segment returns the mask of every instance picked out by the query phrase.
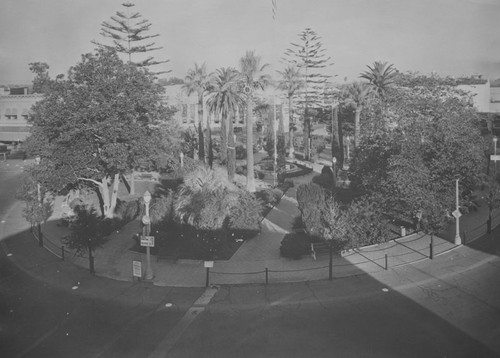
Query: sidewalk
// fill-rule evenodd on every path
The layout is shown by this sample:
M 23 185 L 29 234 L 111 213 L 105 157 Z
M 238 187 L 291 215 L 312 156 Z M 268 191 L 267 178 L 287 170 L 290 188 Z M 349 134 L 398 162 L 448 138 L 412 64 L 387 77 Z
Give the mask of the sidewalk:
M 295 197 L 298 184 L 310 182 L 315 172 L 303 177 L 294 178 L 295 186 L 289 190 L 279 203 L 267 216 L 263 221 L 260 234 L 242 245 L 229 261 L 216 261 L 210 271 L 210 284 L 249 284 L 266 282 L 266 268 L 268 283 L 307 281 L 329 279 L 329 254 L 319 255 L 317 261 L 308 256 L 295 260 L 280 257 L 279 249 L 283 236 L 292 230 L 294 220 L 299 214 Z M 429 259 L 430 249 L 430 237 L 422 234 L 414 234 L 387 243 L 350 251 L 341 257 L 334 256 L 332 277 L 337 278 L 380 272 L 396 267 L 414 263 Z M 144 272 L 146 265 L 146 255 L 129 250 L 134 244 L 133 236 L 140 231 L 139 221 L 133 221 L 111 235 L 110 240 L 101 248 L 95 252 L 95 269 L 98 276 L 124 281 L 133 281 L 132 261 L 141 261 Z M 206 283 L 206 270 L 202 261 L 182 260 L 175 262 L 164 260 L 157 261 L 152 254 L 151 261 L 154 276 L 153 283 L 158 286 L 187 287 L 203 287 Z M 60 238 L 67 233 L 68 229 L 58 226 L 55 219 L 43 225 L 44 236 L 61 246 Z M 438 256 L 458 247 L 451 242 L 434 236 L 434 256 Z M 66 260 L 88 269 L 88 259 L 76 257 L 66 253 Z M 473 226 L 475 219 L 467 221 L 464 215 L 463 222 Z M 58 217 L 57 203 L 56 201 L 54 217 Z

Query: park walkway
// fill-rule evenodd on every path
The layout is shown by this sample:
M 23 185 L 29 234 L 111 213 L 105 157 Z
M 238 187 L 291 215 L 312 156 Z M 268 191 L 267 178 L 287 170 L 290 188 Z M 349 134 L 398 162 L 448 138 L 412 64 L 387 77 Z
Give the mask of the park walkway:
M 308 255 L 299 260 L 286 259 L 280 256 L 279 248 L 284 235 L 293 231 L 294 220 L 299 214 L 296 199 L 296 189 L 302 183 L 309 183 L 316 172 L 308 175 L 293 179 L 295 186 L 289 189 L 279 203 L 262 222 L 262 229 L 259 235 L 251 240 L 244 242 L 230 260 L 215 262 L 209 276 L 211 284 L 234 284 L 265 283 L 267 277 L 268 283 L 305 281 L 327 279 L 329 275 L 329 254 L 319 255 L 316 261 Z M 430 237 L 422 234 L 415 234 L 382 244 L 350 251 L 334 258 L 332 277 L 337 278 L 376 272 L 429 259 L 430 253 Z M 130 250 L 135 244 L 134 236 L 140 231 L 140 224 L 136 219 L 110 235 L 110 240 L 95 252 L 95 268 L 97 275 L 118 280 L 127 281 L 133 280 L 132 261 L 140 261 L 144 271 L 146 266 L 146 255 Z M 206 270 L 202 261 L 180 260 L 176 262 L 167 260 L 156 261 L 156 256 L 151 256 L 154 275 L 153 284 L 161 286 L 203 287 L 206 283 Z M 58 225 L 62 213 L 61 208 L 62 198 L 55 198 L 53 218 L 42 226 L 45 239 L 45 247 L 57 255 L 62 256 L 61 248 L 63 244 L 62 238 L 69 233 L 68 229 Z M 482 236 L 486 231 L 487 208 L 482 202 L 477 211 L 461 217 L 461 230 L 468 242 L 473 239 Z M 22 203 L 17 203 L 8 211 L 9 220 L 2 225 L 1 239 L 29 228 L 29 224 L 22 218 Z M 453 224 L 442 238 L 434 237 L 434 257 L 457 248 L 452 239 L 455 233 Z M 88 258 L 75 256 L 66 249 L 64 255 L 66 260 L 84 268 L 88 268 Z M 493 226 L 500 224 L 500 213 L 495 210 Z
M 328 279 L 329 275 L 329 254 L 319 255 L 316 261 L 308 255 L 299 260 L 286 259 L 280 256 L 279 248 L 284 235 L 293 230 L 294 220 L 299 214 L 295 197 L 298 184 L 310 182 L 315 173 L 304 176 L 294 179 L 295 186 L 288 190 L 280 202 L 263 220 L 261 233 L 251 240 L 244 242 L 229 261 L 216 261 L 210 271 L 210 284 L 240 284 L 265 283 L 267 278 L 269 283 L 306 281 Z M 382 244 L 350 251 L 334 257 L 332 277 L 337 278 L 380 272 L 391 268 L 430 259 L 430 237 L 422 234 L 414 234 Z M 129 250 L 135 243 L 133 236 L 141 231 L 138 220 L 131 222 L 112 234 L 109 241 L 95 253 L 95 267 L 97 275 L 119 280 L 128 281 L 133 280 L 132 261 L 141 261 L 143 270 L 146 266 L 146 255 Z M 156 256 L 151 256 L 154 275 L 153 284 L 161 286 L 203 287 L 206 283 L 206 270 L 202 261 L 190 260 L 164 260 L 156 261 Z M 43 225 L 44 236 L 61 245 L 61 241 L 56 241 L 67 234 L 67 229 L 57 225 L 57 219 Z M 459 247 L 452 241 L 434 237 L 434 257 Z M 462 222 L 469 227 L 475 226 L 477 222 L 477 215 L 484 215 L 484 211 L 480 211 L 468 220 L 467 215 L 462 217 Z M 83 267 L 88 267 L 88 259 L 76 257 L 66 254 L 66 258 Z M 54 217 L 58 217 L 57 208 L 59 204 L 56 200 Z M 500 221 L 498 216 L 495 221 Z

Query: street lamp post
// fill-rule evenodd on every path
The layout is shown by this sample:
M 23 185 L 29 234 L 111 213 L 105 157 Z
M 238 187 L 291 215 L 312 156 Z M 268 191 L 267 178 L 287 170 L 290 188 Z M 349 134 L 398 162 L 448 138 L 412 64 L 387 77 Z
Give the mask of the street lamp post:
M 461 214 L 459 210 L 459 179 L 456 179 L 456 209 L 453 213 L 454 218 L 455 216 L 456 222 L 456 233 L 454 241 L 455 245 L 461 245 L 462 243 L 460 235 L 459 217 L 460 219 Z
M 145 236 L 149 236 L 150 232 L 150 227 L 151 223 L 149 213 L 149 207 L 151 199 L 151 193 L 147 190 L 143 195 L 143 197 L 145 204 L 145 208 L 146 212 L 142 219 L 142 221 L 145 226 L 145 230 L 144 232 Z M 150 248 L 148 245 L 146 248 L 146 263 L 145 280 L 152 280 L 154 276 L 151 266 L 150 252 Z
M 332 157 L 332 171 L 333 175 L 332 182 L 332 194 L 333 194 L 336 188 L 337 183 L 336 168 L 337 159 L 334 155 L 334 157 Z
M 41 186 L 39 181 L 37 181 L 37 195 L 39 210 L 38 209 L 37 225 L 37 229 L 39 246 L 42 247 L 44 246 L 43 240 L 43 236 L 41 226 L 41 220 L 40 216 L 42 212 L 42 201 L 41 190 Z M 36 166 L 40 165 L 41 159 L 38 155 L 35 159 Z
M 495 136 L 493 137 L 494 151 L 494 159 L 495 157 L 494 164 L 494 178 L 496 181 L 496 174 L 497 162 L 496 158 L 497 146 L 497 142 L 498 138 Z

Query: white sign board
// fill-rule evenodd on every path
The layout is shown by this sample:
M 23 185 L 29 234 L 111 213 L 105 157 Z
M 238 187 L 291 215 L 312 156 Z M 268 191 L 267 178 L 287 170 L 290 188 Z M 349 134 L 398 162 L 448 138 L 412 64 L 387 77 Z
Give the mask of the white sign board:
M 213 268 L 214 262 L 212 261 L 205 261 L 204 263 L 204 267 L 207 268 Z
M 459 210 L 455 210 L 452 214 L 454 217 L 458 219 L 462 215 Z
M 154 236 L 142 236 L 141 238 L 140 245 L 146 247 L 154 247 Z
M 495 161 L 499 161 L 500 159 L 500 155 L 490 155 L 490 160 Z
M 133 261 L 133 277 L 142 277 L 142 272 L 141 261 Z

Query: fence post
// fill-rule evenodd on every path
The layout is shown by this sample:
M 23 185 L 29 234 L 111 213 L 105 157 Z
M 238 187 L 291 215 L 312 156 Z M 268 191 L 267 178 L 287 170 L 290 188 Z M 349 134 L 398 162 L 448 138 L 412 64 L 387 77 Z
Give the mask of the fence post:
M 65 261 L 65 249 L 63 245 L 61 248 L 61 253 L 62 255 L 61 254 L 62 261 Z
M 333 267 L 333 249 L 332 240 L 330 240 L 329 251 L 329 279 L 331 282 L 333 275 L 332 269 Z
M 464 229 L 463 234 L 463 245 L 467 244 L 466 243 L 466 232 Z
M 209 287 L 209 276 L 210 268 L 208 267 L 206 267 L 206 285 L 204 286 Z
M 433 257 L 433 235 L 431 235 L 430 240 L 430 252 L 429 256 L 432 261 Z
M 268 285 L 268 269 L 266 266 L 265 271 L 265 284 Z
M 44 246 L 43 241 L 43 236 L 41 227 L 41 223 L 39 222 L 37 223 L 38 239 L 39 247 L 43 247 Z
M 388 270 L 388 256 L 389 255 L 385 254 L 385 270 Z

